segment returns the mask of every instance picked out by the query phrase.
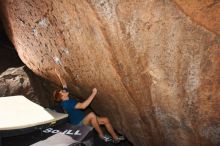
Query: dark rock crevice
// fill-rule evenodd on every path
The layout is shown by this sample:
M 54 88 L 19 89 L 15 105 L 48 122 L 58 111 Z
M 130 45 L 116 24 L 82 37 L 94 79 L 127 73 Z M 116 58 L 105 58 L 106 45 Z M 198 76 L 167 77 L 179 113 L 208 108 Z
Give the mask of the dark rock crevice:
M 24 65 L 20 58 L 19 57 L 14 46 L 9 39 L 5 31 L 1 20 L 0 21 L 0 53 L 1 51 L 0 56 L 0 73 L 6 70 L 7 68 L 12 67 L 18 67 Z

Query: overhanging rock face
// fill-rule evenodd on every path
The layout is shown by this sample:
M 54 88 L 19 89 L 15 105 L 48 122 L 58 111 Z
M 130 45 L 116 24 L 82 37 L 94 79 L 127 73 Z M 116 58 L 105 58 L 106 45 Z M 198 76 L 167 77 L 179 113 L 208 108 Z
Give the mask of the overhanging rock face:
M 70 89 L 78 95 L 85 97 L 89 95 L 93 87 L 98 87 L 98 94 L 91 106 L 100 114 L 108 116 L 117 130 L 125 134 L 135 146 L 196 146 L 202 145 L 207 146 L 215 146 L 220 145 L 220 61 L 219 12 L 220 7 L 218 2 L 214 2 L 211 6 L 204 1 L 196 1 L 192 4 L 196 7 L 189 7 L 187 0 L 142 0 L 138 1 L 130 0 L 68 0 L 64 1 L 42 0 L 37 1 L 31 0 L 10 0 L 6 1 L 1 0 L 5 23 L 8 33 L 16 48 L 22 61 L 37 74 L 58 83 L 52 70 L 57 67 L 68 82 Z M 207 22 L 212 15 L 212 21 Z M 203 9 L 196 9 L 202 6 Z M 213 8 L 213 11 L 207 11 Z

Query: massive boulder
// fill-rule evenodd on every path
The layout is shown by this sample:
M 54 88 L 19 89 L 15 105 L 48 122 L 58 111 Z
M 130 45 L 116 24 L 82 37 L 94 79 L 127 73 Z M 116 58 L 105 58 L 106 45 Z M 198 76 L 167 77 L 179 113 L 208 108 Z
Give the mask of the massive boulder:
M 136 146 L 215 146 L 220 145 L 220 61 L 219 12 L 219 2 L 214 0 L 204 1 L 195 0 L 192 7 L 190 1 L 184 0 L 142 0 L 138 1 L 130 0 L 68 0 L 64 1 L 44 0 L 1 0 L 1 10 L 7 32 L 23 62 L 35 73 L 54 82 L 59 83 L 52 69 L 57 68 L 67 82 L 71 90 L 79 96 L 85 97 L 89 95 L 93 87 L 98 87 L 98 94 L 91 106 L 101 115 L 108 116 L 117 130 L 122 133 Z

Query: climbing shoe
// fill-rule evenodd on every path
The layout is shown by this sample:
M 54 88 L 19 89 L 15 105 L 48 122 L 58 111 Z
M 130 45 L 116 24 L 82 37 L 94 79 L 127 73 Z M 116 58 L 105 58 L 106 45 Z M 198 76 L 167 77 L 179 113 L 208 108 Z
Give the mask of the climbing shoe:
M 107 135 L 104 135 L 103 139 L 105 142 L 109 142 L 113 140 L 112 139 L 111 136 Z
M 111 141 L 116 144 L 120 142 L 121 141 L 125 140 L 125 137 L 123 136 L 118 136 L 118 138 L 114 140 Z

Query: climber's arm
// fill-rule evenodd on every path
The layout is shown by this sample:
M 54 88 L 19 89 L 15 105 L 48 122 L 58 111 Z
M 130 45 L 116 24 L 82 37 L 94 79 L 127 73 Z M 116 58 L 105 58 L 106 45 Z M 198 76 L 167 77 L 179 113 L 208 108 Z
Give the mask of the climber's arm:
M 62 78 L 60 74 L 57 70 L 56 68 L 55 71 L 55 72 L 59 79 L 64 89 L 68 88 L 67 87 L 67 85 L 66 81 Z
M 75 108 L 78 109 L 86 109 L 90 104 L 94 98 L 97 93 L 97 89 L 95 88 L 94 87 L 92 94 L 87 98 L 88 99 L 83 102 L 80 102 L 76 104 Z

